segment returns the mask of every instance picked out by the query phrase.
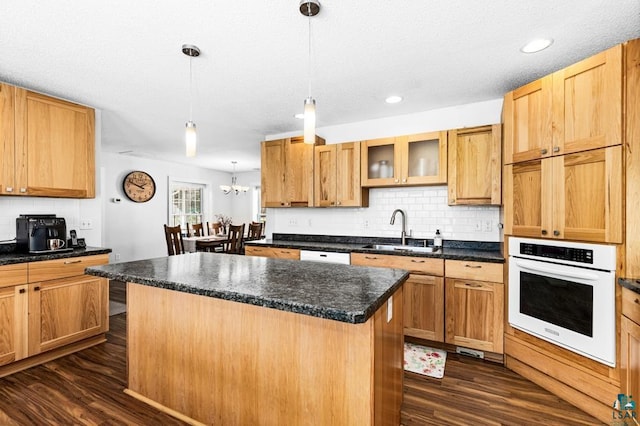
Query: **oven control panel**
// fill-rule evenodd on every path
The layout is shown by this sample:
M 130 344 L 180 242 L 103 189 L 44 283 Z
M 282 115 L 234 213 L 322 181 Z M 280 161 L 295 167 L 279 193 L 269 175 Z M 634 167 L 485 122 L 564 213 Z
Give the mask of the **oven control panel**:
M 550 258 L 574 262 L 589 264 L 593 264 L 593 250 L 580 248 L 552 246 L 539 244 L 527 243 L 522 242 L 520 245 L 520 254 L 546 258 Z

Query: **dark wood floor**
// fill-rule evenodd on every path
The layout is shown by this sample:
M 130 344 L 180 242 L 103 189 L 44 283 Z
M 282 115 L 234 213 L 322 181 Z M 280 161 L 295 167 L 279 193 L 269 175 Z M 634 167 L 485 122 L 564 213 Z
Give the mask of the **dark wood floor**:
M 16 374 L 0 379 L 0 425 L 182 425 L 183 423 L 140 402 L 123 393 L 126 382 L 126 313 L 110 317 L 110 330 L 106 343 Z M 411 373 L 405 373 L 405 390 L 402 419 L 404 425 L 593 425 L 599 422 L 516 374 L 497 364 L 449 354 L 443 379 L 432 379 Z

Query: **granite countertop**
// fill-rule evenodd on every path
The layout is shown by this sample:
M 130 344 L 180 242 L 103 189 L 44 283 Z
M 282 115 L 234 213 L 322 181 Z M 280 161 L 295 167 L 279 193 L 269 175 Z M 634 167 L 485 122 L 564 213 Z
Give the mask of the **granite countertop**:
M 198 252 L 153 259 L 89 267 L 85 270 L 86 274 L 129 282 L 271 308 L 354 324 L 366 322 L 374 313 L 408 277 L 408 271 L 397 269 L 365 267 L 237 255 Z
M 4 265 L 51 260 L 74 257 L 98 255 L 101 254 L 109 254 L 112 250 L 108 248 L 92 247 L 87 247 L 85 248 L 79 248 L 66 252 L 54 252 L 43 254 L 33 254 L 10 252 L 6 252 L 0 253 L 0 266 Z
M 374 244 L 400 244 L 399 240 L 386 238 L 362 237 L 347 237 L 287 234 L 274 234 L 274 238 L 250 241 L 246 241 L 244 244 L 268 247 L 337 252 L 352 253 L 370 253 L 403 256 L 413 256 L 496 263 L 504 263 L 505 259 L 500 249 L 500 243 L 486 242 L 476 242 L 446 241 L 442 249 L 433 253 L 402 251 L 389 251 L 364 248 L 364 246 Z M 410 244 L 419 245 L 424 240 L 410 240 Z
M 619 278 L 617 283 L 621 286 L 640 294 L 640 279 L 624 278 Z

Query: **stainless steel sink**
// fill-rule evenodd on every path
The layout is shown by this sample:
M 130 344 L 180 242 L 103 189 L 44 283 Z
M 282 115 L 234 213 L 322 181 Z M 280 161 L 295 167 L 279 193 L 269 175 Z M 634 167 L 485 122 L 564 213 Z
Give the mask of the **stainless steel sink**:
M 373 244 L 371 245 L 367 245 L 362 248 L 372 249 L 381 251 L 400 252 L 411 252 L 426 253 L 430 253 L 438 251 L 438 247 L 422 247 L 418 246 L 398 245 Z

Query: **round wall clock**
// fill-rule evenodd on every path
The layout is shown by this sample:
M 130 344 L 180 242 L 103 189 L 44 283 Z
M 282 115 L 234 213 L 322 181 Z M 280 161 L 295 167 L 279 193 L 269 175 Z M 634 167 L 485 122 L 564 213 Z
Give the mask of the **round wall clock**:
M 141 171 L 133 171 L 126 175 L 123 181 L 123 189 L 126 196 L 132 201 L 140 203 L 149 201 L 155 194 L 156 188 L 154 180 L 148 173 Z

